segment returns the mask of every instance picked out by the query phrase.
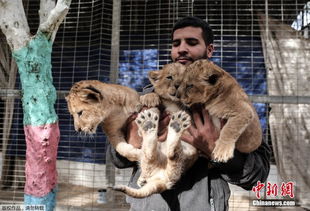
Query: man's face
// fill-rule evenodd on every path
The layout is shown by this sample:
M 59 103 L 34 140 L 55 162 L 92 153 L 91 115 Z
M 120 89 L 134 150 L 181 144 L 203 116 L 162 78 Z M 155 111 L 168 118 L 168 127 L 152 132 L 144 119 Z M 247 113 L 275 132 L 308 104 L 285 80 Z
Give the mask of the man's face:
M 178 62 L 185 65 L 188 65 L 199 59 L 203 59 L 210 58 L 212 55 L 214 48 L 212 44 L 206 45 L 202 36 L 202 29 L 198 27 L 194 27 L 188 26 L 190 27 L 186 27 L 175 30 L 173 34 L 173 37 L 171 53 L 171 57 L 174 62 Z

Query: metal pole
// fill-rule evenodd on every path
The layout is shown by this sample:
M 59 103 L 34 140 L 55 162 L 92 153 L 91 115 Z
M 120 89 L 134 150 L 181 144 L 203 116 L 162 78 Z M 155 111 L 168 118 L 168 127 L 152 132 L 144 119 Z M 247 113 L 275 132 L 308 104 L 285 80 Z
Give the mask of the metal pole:
M 120 24 L 121 4 L 121 0 L 113 0 L 112 20 L 111 47 L 111 54 L 110 71 L 110 75 L 109 79 L 110 83 L 117 83 L 118 79 L 118 73 L 119 63 L 120 31 Z M 114 191 L 110 188 L 115 185 L 115 168 L 113 164 L 109 158 L 109 156 L 106 156 L 106 175 L 107 185 L 108 185 L 106 194 L 108 203 L 109 202 L 113 202 L 115 197 L 114 196 Z
M 117 83 L 118 77 L 118 73 L 119 73 L 118 69 L 119 65 L 119 57 L 120 37 L 120 25 L 121 5 L 121 0 L 113 0 L 112 28 L 112 35 L 111 46 L 111 53 L 110 72 L 110 82 L 113 83 Z

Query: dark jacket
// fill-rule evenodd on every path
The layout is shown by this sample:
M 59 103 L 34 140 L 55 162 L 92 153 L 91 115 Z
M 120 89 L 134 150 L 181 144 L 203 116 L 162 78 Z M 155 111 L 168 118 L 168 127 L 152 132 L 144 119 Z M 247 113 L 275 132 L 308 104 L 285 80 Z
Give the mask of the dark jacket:
M 138 199 L 127 197 L 127 202 L 131 204 L 131 210 L 136 211 L 215 211 L 221 211 L 228 210 L 228 200 L 230 196 L 230 190 L 227 182 L 237 185 L 247 190 L 251 190 L 253 186 L 255 186 L 258 180 L 262 182 L 266 180 L 269 173 L 270 165 L 270 149 L 264 141 L 261 146 L 254 152 L 246 154 L 235 151 L 234 157 L 226 163 L 217 163 L 211 162 L 205 158 L 200 157 L 192 167 L 183 174 L 181 178 L 172 189 L 159 194 L 154 194 L 146 198 Z M 138 188 L 136 183 L 140 173 L 139 167 L 136 162 L 131 162 L 120 155 L 109 145 L 107 151 L 107 156 L 117 168 L 124 168 L 133 167 L 133 173 L 129 183 L 130 187 Z M 209 169 L 208 164 L 209 162 L 213 167 Z

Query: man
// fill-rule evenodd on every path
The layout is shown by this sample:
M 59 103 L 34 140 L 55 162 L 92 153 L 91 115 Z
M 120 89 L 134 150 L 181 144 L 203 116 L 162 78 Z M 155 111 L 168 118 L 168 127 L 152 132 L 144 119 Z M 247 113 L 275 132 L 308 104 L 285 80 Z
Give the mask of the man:
M 192 110 L 194 124 L 188 129 L 190 134 L 186 136 L 182 136 L 182 140 L 191 144 L 204 153 L 205 157 L 200 157 L 196 162 L 193 167 L 186 171 L 178 183 L 172 189 L 159 194 L 153 194 L 152 196 L 142 199 L 135 199 L 128 197 L 127 200 L 131 205 L 131 210 L 138 211 L 161 211 L 170 210 L 174 211 L 183 210 L 203 211 L 207 210 L 228 210 L 228 200 L 230 196 L 230 190 L 227 182 L 237 185 L 249 191 L 259 181 L 264 182 L 268 175 L 270 166 L 269 162 L 270 150 L 265 142 L 254 152 L 247 154 L 241 153 L 235 150 L 234 157 L 226 163 L 217 163 L 205 158 L 210 156 L 215 146 L 215 142 L 219 136 L 219 131 L 216 130 L 211 121 L 207 111 L 198 107 Z M 214 49 L 213 44 L 213 33 L 207 22 L 195 17 L 186 17 L 175 24 L 172 33 L 172 42 L 171 57 L 173 61 L 188 65 L 197 60 L 211 58 Z M 110 147 L 107 152 L 107 154 L 115 165 L 120 168 L 134 167 L 133 174 L 131 178 L 129 186 L 138 188 L 136 182 L 140 174 L 140 170 L 136 163 L 129 162 L 127 159 L 119 155 L 115 150 Z M 141 147 L 141 139 L 137 135 L 137 127 L 134 122 L 130 122 L 127 128 L 127 142 L 136 147 Z M 163 115 L 160 122 L 161 128 L 165 128 L 169 121 L 169 116 Z M 165 141 L 167 129 L 160 136 L 159 141 Z M 214 168 L 207 168 L 210 163 Z

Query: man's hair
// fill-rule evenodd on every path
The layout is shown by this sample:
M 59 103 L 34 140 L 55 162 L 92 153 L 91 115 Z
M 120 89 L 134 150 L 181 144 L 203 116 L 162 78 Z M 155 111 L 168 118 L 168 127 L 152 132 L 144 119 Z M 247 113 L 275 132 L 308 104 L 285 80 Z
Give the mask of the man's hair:
M 171 37 L 173 40 L 173 32 L 174 34 L 175 30 L 180 29 L 186 27 L 197 27 L 202 29 L 202 35 L 205 42 L 206 46 L 213 43 L 214 37 L 213 32 L 208 23 L 205 21 L 197 17 L 189 16 L 188 16 L 177 21 L 174 26 L 172 32 Z

